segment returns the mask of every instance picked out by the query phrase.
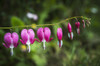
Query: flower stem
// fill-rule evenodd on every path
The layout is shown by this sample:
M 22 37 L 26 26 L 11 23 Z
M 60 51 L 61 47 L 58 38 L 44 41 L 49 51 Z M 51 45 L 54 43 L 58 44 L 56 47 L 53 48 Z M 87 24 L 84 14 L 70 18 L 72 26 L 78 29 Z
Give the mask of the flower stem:
M 66 23 L 65 22 L 75 18 L 80 18 L 88 20 L 92 20 L 91 19 L 86 17 L 80 16 L 74 16 L 76 17 L 71 17 L 66 19 L 54 24 L 45 24 L 35 25 L 36 27 L 43 26 L 48 26 L 57 25 L 62 23 Z M 18 28 L 22 28 L 29 27 L 33 27 L 33 25 L 34 24 L 30 25 L 19 26 L 7 27 L 0 27 L 0 29 L 7 29 Z

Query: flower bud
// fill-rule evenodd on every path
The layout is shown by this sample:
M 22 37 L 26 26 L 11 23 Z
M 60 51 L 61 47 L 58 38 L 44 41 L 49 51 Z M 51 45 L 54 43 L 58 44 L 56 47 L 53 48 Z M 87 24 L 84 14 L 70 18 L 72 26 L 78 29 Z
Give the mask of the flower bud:
M 62 35 L 63 37 L 62 29 L 60 28 L 58 28 L 57 31 L 58 43 L 58 44 L 61 49 L 62 45 Z

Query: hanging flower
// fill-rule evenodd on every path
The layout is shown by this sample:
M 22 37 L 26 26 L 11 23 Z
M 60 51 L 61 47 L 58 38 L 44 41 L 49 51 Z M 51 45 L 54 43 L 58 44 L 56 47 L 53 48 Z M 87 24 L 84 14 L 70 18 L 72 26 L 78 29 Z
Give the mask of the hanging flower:
M 16 48 L 18 45 L 19 44 L 18 41 L 19 38 L 17 33 L 15 32 L 11 33 L 13 34 L 9 33 L 6 33 L 4 36 L 4 42 L 6 42 L 2 44 L 7 48 L 10 48 L 11 50 L 11 57 L 13 54 L 13 48 Z
M 85 27 L 85 22 L 86 21 L 82 20 L 83 26 L 84 29 Z
M 68 29 L 69 34 L 68 32 L 68 37 L 72 39 L 73 39 L 73 35 L 72 28 L 70 23 L 69 22 L 67 27 Z
M 77 29 L 77 33 L 80 34 L 80 28 L 79 30 L 80 24 L 80 22 L 75 22 L 75 25 Z
M 21 43 L 28 46 L 28 52 L 30 52 L 30 44 L 33 44 L 36 39 L 34 39 L 35 35 L 34 31 L 32 29 L 28 29 L 27 31 L 27 29 L 23 29 L 21 32 L 21 38 L 23 39 L 20 39 Z
M 54 38 L 50 38 L 51 32 L 49 28 L 47 27 L 46 26 L 43 30 L 43 28 L 39 28 L 37 31 L 37 35 L 41 43 L 42 41 L 43 43 L 43 47 L 45 51 L 46 46 L 45 48 L 45 42 L 49 42 Z
M 61 48 L 63 44 L 62 40 L 63 32 L 62 34 L 62 29 L 60 28 L 58 28 L 57 31 L 58 43 L 59 47 Z

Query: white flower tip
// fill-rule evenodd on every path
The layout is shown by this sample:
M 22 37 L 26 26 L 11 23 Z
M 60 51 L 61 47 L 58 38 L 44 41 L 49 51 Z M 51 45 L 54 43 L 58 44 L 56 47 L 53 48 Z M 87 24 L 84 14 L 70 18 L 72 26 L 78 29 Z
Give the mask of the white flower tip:
M 10 56 L 13 56 L 13 52 L 9 53 L 12 55 Z
M 11 51 L 11 56 L 13 56 L 13 53 Z
M 11 48 L 11 53 L 10 53 L 12 57 L 13 55 L 13 48 Z
M 30 53 L 30 45 L 28 45 L 28 53 Z
M 58 47 L 59 45 L 59 40 L 57 43 Z
M 28 48 L 28 53 L 30 53 L 30 50 Z
M 71 38 L 72 41 L 74 34 L 73 36 L 73 32 L 69 33 L 68 32 L 68 37 Z
M 74 35 L 73 32 L 71 32 L 72 40 Z
M 80 29 L 78 27 L 77 29 L 77 33 L 79 36 L 80 32 Z
M 61 42 L 62 43 L 59 43 L 59 40 L 57 44 L 59 47 L 60 49 L 62 47 L 63 43 L 62 39 Z M 60 44 L 61 44 L 61 46 L 59 45 Z
M 47 47 L 43 47 L 45 51 L 46 48 Z
M 68 37 L 70 38 L 70 33 L 68 33 Z
M 62 39 L 61 42 L 61 48 L 63 44 L 63 43 Z
M 45 44 L 46 41 L 43 39 L 42 43 L 43 41 L 43 45 L 44 51 L 46 47 Z

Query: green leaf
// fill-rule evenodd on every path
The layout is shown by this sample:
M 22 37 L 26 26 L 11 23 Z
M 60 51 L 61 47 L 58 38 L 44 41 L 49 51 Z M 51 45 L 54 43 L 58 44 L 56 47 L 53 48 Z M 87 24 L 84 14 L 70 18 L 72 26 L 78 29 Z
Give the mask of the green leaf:
M 11 25 L 14 26 L 24 26 L 24 22 L 22 20 L 15 16 L 14 15 L 11 19 Z

